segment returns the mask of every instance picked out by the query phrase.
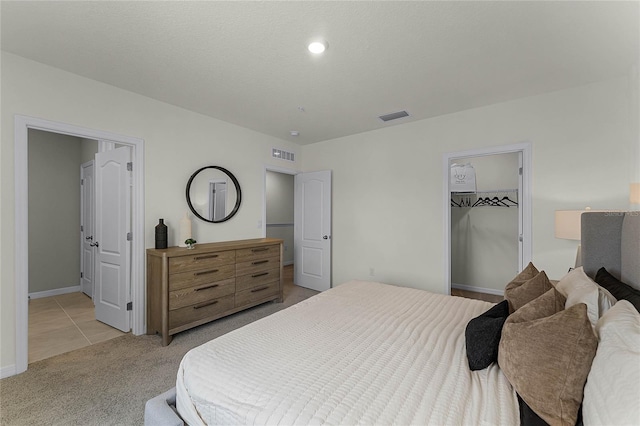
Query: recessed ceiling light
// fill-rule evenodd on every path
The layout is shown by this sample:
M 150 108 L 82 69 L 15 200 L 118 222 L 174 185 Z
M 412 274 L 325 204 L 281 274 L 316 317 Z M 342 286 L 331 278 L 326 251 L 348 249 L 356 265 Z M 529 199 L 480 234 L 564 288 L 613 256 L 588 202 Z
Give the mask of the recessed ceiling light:
M 311 42 L 308 46 L 308 50 L 311 52 L 315 54 L 319 54 L 324 52 L 328 46 L 327 42 L 323 40 L 319 41 L 317 41 Z

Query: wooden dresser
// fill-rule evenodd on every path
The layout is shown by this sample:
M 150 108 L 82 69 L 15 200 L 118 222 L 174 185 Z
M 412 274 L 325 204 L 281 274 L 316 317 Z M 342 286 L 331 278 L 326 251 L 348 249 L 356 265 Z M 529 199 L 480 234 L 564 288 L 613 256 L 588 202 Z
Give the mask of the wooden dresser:
M 147 334 L 161 334 L 163 347 L 170 343 L 174 334 L 211 321 L 272 300 L 283 302 L 283 284 L 282 257 L 283 241 L 279 239 L 265 238 L 202 244 L 197 244 L 194 249 L 175 247 L 164 249 L 147 249 Z

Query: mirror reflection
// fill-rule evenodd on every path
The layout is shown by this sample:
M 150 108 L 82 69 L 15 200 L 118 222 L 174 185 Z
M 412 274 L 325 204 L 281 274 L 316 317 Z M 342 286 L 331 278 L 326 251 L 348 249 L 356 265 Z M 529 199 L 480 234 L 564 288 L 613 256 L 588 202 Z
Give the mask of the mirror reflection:
M 239 183 L 233 174 L 224 168 L 217 166 L 208 166 L 200 169 L 191 176 L 187 185 L 187 201 L 192 212 L 198 217 L 203 220 L 214 223 L 224 222 L 229 219 L 235 214 L 239 207 L 241 199 L 241 193 Z

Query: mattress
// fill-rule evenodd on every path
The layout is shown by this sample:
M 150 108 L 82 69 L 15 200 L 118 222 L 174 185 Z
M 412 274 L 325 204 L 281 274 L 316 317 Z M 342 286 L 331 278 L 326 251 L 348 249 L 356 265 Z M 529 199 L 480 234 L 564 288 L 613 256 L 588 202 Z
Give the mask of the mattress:
M 467 322 L 490 308 L 491 303 L 372 282 L 353 281 L 341 285 L 209 342 L 188 352 L 181 362 L 176 383 L 178 412 L 189 425 L 216 424 L 324 424 L 343 425 L 367 424 L 437 425 L 456 424 L 518 424 L 519 416 L 515 391 L 495 363 L 482 371 L 470 371 L 467 363 L 464 334 Z

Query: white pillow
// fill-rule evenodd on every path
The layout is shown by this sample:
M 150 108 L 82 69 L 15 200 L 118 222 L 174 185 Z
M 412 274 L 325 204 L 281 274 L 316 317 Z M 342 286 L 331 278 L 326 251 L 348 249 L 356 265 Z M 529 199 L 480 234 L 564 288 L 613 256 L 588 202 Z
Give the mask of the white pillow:
M 625 300 L 620 300 L 597 322 L 596 332 L 599 338 L 599 344 L 585 385 L 582 414 L 585 426 L 594 425 L 635 425 L 640 424 L 640 405 L 638 401 L 640 394 L 640 315 L 631 303 Z
M 566 275 L 557 283 L 556 288 L 561 294 L 566 297 L 565 310 L 579 303 L 585 303 L 587 306 L 587 311 L 588 317 L 593 327 L 595 327 L 599 317 L 599 293 L 597 284 L 588 277 L 584 272 L 582 266 L 571 271 Z
M 596 283 L 598 290 L 599 294 L 598 299 L 599 317 L 601 317 L 613 306 L 614 306 L 617 300 L 608 290 L 601 286 Z

